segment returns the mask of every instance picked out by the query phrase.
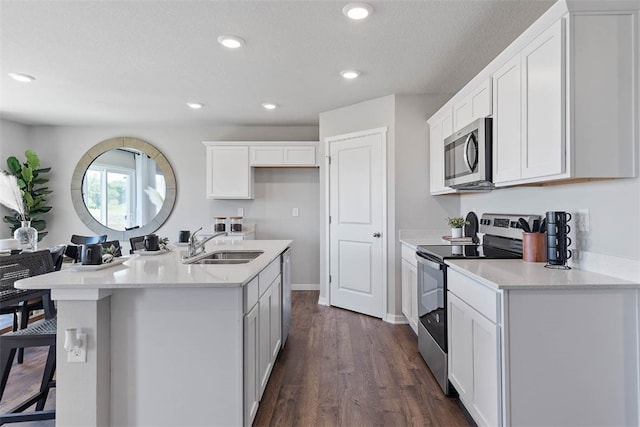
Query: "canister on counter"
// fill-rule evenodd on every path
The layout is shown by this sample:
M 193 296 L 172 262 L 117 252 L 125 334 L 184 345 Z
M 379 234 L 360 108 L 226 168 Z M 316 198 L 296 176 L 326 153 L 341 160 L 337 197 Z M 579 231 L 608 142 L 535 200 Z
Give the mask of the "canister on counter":
M 237 217 L 230 217 L 230 231 L 233 232 L 240 232 L 242 231 L 243 217 L 239 216 L 235 216 Z
M 222 232 L 226 231 L 226 217 L 215 217 L 214 220 L 214 232 Z

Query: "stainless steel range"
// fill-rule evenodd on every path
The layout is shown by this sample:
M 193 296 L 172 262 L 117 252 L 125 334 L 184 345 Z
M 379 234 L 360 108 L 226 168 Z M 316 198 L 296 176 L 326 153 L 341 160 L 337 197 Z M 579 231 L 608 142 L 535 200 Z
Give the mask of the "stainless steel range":
M 478 231 L 476 215 L 471 212 L 466 219 L 472 223 L 465 231 L 468 237 L 472 237 L 474 242 L 440 245 L 419 245 L 416 254 L 418 266 L 418 340 L 420 352 L 445 394 L 451 394 L 453 390 L 448 381 L 447 342 L 447 266 L 444 260 L 451 259 L 487 259 L 515 259 L 522 258 L 522 229 L 518 219 L 523 218 L 530 224 L 541 219 L 539 215 L 483 214 L 479 224 L 479 231 L 485 234 L 482 243 L 478 243 L 475 235 Z

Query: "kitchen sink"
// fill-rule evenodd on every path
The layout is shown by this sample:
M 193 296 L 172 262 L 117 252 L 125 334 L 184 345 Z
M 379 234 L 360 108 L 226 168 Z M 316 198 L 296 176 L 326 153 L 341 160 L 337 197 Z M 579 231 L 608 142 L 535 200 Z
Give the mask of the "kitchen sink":
M 218 265 L 241 264 L 247 263 L 261 255 L 264 251 L 217 251 L 182 261 L 186 264 L 195 264 Z

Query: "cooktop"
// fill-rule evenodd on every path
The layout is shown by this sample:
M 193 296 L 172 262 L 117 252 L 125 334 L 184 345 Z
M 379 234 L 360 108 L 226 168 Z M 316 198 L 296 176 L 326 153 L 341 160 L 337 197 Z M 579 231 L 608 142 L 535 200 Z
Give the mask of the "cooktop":
M 522 254 L 502 249 L 487 245 L 418 245 L 417 252 L 439 260 L 446 259 L 462 258 L 503 259 L 515 259 L 522 258 Z

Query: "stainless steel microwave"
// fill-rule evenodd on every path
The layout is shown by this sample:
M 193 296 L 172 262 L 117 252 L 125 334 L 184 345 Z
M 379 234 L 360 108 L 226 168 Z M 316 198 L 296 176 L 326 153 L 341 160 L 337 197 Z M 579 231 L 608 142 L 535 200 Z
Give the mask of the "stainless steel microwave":
M 466 126 L 444 140 L 444 173 L 445 185 L 455 189 L 476 190 L 488 190 L 493 188 L 492 177 L 492 118 L 481 118 Z

